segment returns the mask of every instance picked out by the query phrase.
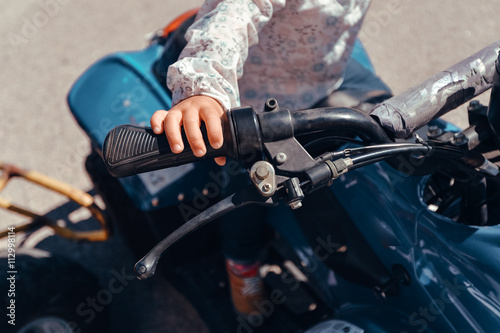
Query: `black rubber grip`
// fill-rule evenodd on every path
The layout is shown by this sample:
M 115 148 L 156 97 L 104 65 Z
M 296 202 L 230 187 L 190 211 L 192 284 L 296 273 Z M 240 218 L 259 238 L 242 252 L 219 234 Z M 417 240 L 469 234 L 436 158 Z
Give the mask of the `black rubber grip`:
M 132 125 L 121 125 L 112 129 L 107 135 L 103 144 L 103 158 L 108 171 L 112 176 L 119 177 L 123 177 L 131 175 L 189 163 L 201 160 L 205 158 L 209 158 L 232 155 L 226 147 L 231 146 L 231 138 L 225 138 L 223 147 L 216 150 L 211 147 L 206 140 L 207 154 L 202 158 L 197 158 L 192 152 L 183 132 L 184 147 L 184 151 L 178 154 L 174 154 L 171 150 L 167 140 L 165 134 L 156 135 L 151 128 Z

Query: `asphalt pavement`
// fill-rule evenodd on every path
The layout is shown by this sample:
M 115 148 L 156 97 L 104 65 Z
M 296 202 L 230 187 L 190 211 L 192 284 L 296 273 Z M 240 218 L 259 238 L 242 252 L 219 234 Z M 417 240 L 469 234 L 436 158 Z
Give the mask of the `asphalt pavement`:
M 97 1 L 51 0 L 27 1 L 4 1 L 0 15 L 0 141 L 0 161 L 39 171 L 86 191 L 92 191 L 92 185 L 84 171 L 83 162 L 89 151 L 88 140 L 69 113 L 66 103 L 66 95 L 75 79 L 93 62 L 111 52 L 139 49 L 147 45 L 147 35 L 161 27 L 179 14 L 201 4 L 201 0 L 168 1 L 146 0 L 141 1 L 121 0 Z M 500 0 L 467 1 L 461 0 L 374 0 L 371 7 L 360 36 L 371 57 L 377 72 L 393 90 L 397 94 L 450 66 L 486 46 L 500 39 L 497 22 Z M 203 332 L 203 326 L 189 306 L 165 280 L 158 279 L 151 281 L 135 283 L 122 293 L 109 305 L 113 319 L 112 332 Z M 75 244 L 53 237 L 47 228 L 31 236 L 25 246 L 35 246 L 41 241 L 53 251 L 69 255 L 97 272 L 102 282 L 109 280 L 113 270 L 131 269 L 134 262 L 122 239 L 116 236 L 104 244 Z M 40 213 L 56 218 L 67 210 L 67 199 L 32 186 L 22 181 L 17 181 L 7 187 L 2 196 Z M 0 211 L 0 228 L 22 223 L 25 219 Z M 445 116 L 449 120 L 462 127 L 468 126 L 464 108 Z M 484 94 L 480 101 L 487 103 L 488 95 Z

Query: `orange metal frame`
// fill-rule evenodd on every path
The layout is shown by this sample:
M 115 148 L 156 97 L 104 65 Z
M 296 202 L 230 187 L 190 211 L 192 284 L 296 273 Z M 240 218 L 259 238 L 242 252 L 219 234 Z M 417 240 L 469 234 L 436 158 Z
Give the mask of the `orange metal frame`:
M 0 208 L 26 216 L 33 220 L 29 223 L 16 227 L 16 231 L 25 231 L 37 228 L 41 226 L 48 226 L 54 230 L 56 234 L 65 238 L 73 240 L 82 240 L 94 242 L 108 240 L 110 233 L 105 217 L 104 212 L 96 205 L 93 197 L 87 193 L 57 180 L 37 172 L 24 170 L 15 166 L 0 162 L 0 193 L 10 180 L 15 177 L 19 177 L 65 196 L 83 207 L 87 208 L 100 225 L 100 229 L 89 231 L 74 231 L 69 228 L 59 226 L 56 222 L 51 220 L 44 216 L 39 215 L 27 209 L 14 205 L 7 199 L 0 197 Z M 9 231 L 1 231 L 0 238 L 6 237 Z
M 199 8 L 194 8 L 182 14 L 177 17 L 162 30 L 162 36 L 160 37 L 165 37 L 175 30 L 186 20 L 192 16 L 197 14 L 199 10 Z

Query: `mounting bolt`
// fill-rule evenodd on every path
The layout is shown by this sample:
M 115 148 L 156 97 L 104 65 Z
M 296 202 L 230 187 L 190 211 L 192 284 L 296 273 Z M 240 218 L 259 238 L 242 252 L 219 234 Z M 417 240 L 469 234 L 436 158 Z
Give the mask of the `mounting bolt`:
M 260 166 L 256 169 L 255 174 L 255 175 L 258 179 L 263 180 L 269 175 L 269 170 L 264 166 Z
M 430 138 L 435 138 L 439 136 L 443 133 L 443 130 L 439 127 L 435 125 L 432 125 L 428 127 L 427 136 Z
M 269 98 L 266 102 L 264 107 L 264 111 L 269 112 L 269 111 L 273 111 L 279 108 L 277 100 L 273 98 Z
M 466 136 L 462 133 L 460 133 L 462 132 L 454 134 L 454 135 L 452 139 L 452 144 L 459 146 L 466 144 L 467 144 L 468 140 Z
M 282 152 L 281 152 L 277 154 L 275 158 L 277 163 L 280 164 L 282 164 L 286 162 L 287 158 L 286 154 Z
M 262 190 L 265 192 L 270 192 L 272 188 L 271 184 L 267 183 L 266 183 L 262 186 Z
M 470 102 L 468 108 L 467 106 L 467 110 L 470 112 L 473 112 L 481 110 L 482 106 L 478 100 L 474 100 Z

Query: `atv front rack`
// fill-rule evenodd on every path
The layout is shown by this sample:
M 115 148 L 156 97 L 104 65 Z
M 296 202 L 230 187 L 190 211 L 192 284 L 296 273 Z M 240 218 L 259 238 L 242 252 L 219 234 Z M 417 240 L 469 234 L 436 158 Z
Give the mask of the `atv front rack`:
M 92 215 L 99 223 L 101 229 L 89 231 L 74 231 L 67 227 L 60 226 L 54 221 L 44 216 L 39 215 L 27 209 L 14 205 L 7 199 L 0 197 L 0 208 L 31 218 L 30 222 L 16 227 L 16 231 L 28 231 L 36 229 L 43 226 L 47 226 L 53 229 L 56 234 L 62 237 L 70 240 L 95 242 L 108 240 L 110 233 L 103 211 L 96 205 L 93 197 L 87 193 L 62 182 L 35 171 L 24 170 L 13 165 L 7 164 L 0 162 L 0 169 L 2 172 L 0 175 L 0 192 L 5 188 L 9 181 L 15 177 L 19 177 L 65 196 L 79 205 L 89 210 Z M 6 237 L 9 231 L 1 231 L 0 238 Z

